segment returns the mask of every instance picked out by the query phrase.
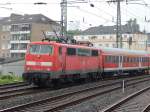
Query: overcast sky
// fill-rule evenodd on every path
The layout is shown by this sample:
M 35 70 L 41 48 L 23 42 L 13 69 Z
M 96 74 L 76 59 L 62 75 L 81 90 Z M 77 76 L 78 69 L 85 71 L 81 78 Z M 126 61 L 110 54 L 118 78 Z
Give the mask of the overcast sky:
M 116 21 L 116 4 L 113 3 L 109 4 L 104 0 L 85 0 L 86 1 L 88 2 L 84 3 L 79 3 L 69 4 L 68 2 L 68 24 L 75 24 L 76 26 L 77 27 L 81 29 L 85 29 L 89 27 L 103 25 L 114 25 Z M 26 14 L 36 14 L 40 13 L 54 20 L 59 21 L 60 21 L 61 13 L 60 15 L 61 10 L 60 5 L 61 0 L 1 0 L 0 3 L 0 13 L 1 17 L 5 17 L 10 15 L 11 13 Z M 122 24 L 125 24 L 131 17 L 132 19 L 136 18 L 138 23 L 140 24 L 141 30 L 145 29 L 150 32 L 150 24 L 149 22 L 145 22 L 145 16 L 147 20 L 150 20 L 150 0 L 146 0 L 134 1 L 129 0 L 128 4 L 127 5 L 125 1 L 121 3 L 121 8 Z M 32 3 L 36 3 L 37 2 L 42 2 L 49 3 L 46 5 L 35 5 Z M 94 4 L 94 7 L 91 7 L 90 4 Z M 148 5 L 146 6 L 143 4 L 147 3 Z M 138 4 L 132 4 L 134 3 L 140 3 Z M 74 1 L 72 0 L 67 0 L 70 1 Z M 80 0 L 80 1 L 84 1 L 84 0 Z

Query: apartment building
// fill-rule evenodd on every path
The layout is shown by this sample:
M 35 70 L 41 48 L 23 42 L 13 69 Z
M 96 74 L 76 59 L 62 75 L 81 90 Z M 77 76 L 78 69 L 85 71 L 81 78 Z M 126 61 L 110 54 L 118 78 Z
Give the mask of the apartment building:
M 11 38 L 10 31 L 10 27 L 9 23 L 6 23 L 3 19 L 8 19 L 6 18 L 1 19 L 3 18 L 1 18 L 0 21 L 0 57 L 7 57 L 5 58 L 10 57 L 10 49 L 9 51 L 10 47 L 10 36 Z
M 25 55 L 28 43 L 32 42 L 33 41 L 41 41 L 45 36 L 49 36 L 50 35 L 45 35 L 49 32 L 53 32 L 54 30 L 57 32 L 61 31 L 60 30 L 60 25 L 56 22 L 41 14 L 37 14 L 27 15 L 28 14 L 23 15 L 11 14 L 10 17 L 2 18 L 0 21 L 0 55 L 1 53 L 0 57 L 4 58 L 8 57 L 17 58 L 25 57 L 23 56 Z
M 90 41 L 94 46 L 99 47 L 111 47 L 115 48 L 117 47 L 116 40 L 116 26 L 107 26 L 99 25 L 101 26 L 93 27 L 92 27 L 80 33 L 82 34 L 78 35 L 75 35 L 74 38 L 75 40 L 80 41 Z M 146 33 L 140 32 L 139 27 L 139 26 L 136 22 L 136 20 L 131 20 L 127 22 L 127 24 L 121 26 L 122 30 L 122 48 L 127 49 L 142 50 L 146 50 L 147 48 L 147 41 L 148 37 Z

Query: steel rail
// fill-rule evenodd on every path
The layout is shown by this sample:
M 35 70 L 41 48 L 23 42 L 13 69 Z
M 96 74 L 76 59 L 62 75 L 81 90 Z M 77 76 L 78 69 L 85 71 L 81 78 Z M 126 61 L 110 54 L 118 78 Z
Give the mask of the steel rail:
M 100 95 L 117 90 L 121 88 L 120 83 L 116 82 L 118 83 L 111 84 L 113 83 L 107 85 L 107 86 L 105 85 L 101 85 L 94 87 L 84 89 L 73 92 L 68 93 L 61 95 L 56 96 L 47 98 L 45 99 L 33 102 L 20 105 L 8 108 L 1 110 L 0 111 L 1 112 L 11 112 L 19 110 L 20 111 L 25 109 L 25 110 L 30 108 L 28 107 L 32 107 L 33 108 L 34 106 L 47 104 L 52 102 L 56 102 L 56 105 L 52 105 L 54 106 L 50 108 L 52 109 L 49 109 L 43 110 L 47 112 L 48 111 L 54 111 L 58 110 L 62 108 L 65 108 L 66 106 L 70 106 L 81 102 L 97 96 Z M 78 99 L 77 97 L 77 99 L 73 101 L 69 100 L 69 102 L 64 102 L 63 99 L 65 99 L 65 98 L 74 96 L 74 98 L 77 94 L 82 96 L 82 98 Z M 149 79 L 141 80 L 142 81 L 137 81 L 137 80 L 138 79 L 132 79 L 134 80 L 132 80 L 131 79 L 127 81 L 131 81 L 136 80 L 136 81 L 136 82 L 131 83 L 131 82 L 129 84 L 125 84 L 128 86 L 132 86 L 131 85 L 147 81 L 149 81 Z M 57 105 L 58 100 L 59 101 L 63 102 L 60 104 L 58 103 Z M 110 86 L 108 90 L 108 86 L 108 85 Z M 102 89 L 98 91 L 97 89 Z M 90 94 L 87 94 L 85 93 L 89 93 L 90 91 Z M 83 94 L 86 94 L 86 95 L 85 97 Z M 93 92 L 94 90 L 95 92 L 95 93 Z M 42 108 L 41 105 L 40 108 Z M 103 88 L 106 87 L 105 89 Z
M 16 83 L 6 84 L 0 85 L 0 90 L 12 88 L 23 86 L 29 85 L 29 83 L 25 82 L 20 82 Z
M 100 111 L 101 112 L 111 112 L 116 109 L 120 106 L 126 102 L 139 95 L 150 89 L 150 86 L 147 87 L 132 94 L 124 98 L 123 98 L 117 102 Z M 147 112 L 146 110 L 145 112 Z

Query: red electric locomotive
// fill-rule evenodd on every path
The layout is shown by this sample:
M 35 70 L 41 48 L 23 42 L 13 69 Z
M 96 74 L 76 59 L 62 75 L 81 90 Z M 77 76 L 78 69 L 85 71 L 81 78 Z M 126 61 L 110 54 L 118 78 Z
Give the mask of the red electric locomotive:
M 33 83 L 36 85 L 41 86 L 57 84 L 60 81 L 68 81 L 71 79 L 72 81 L 80 79 L 91 79 L 100 78 L 101 76 L 110 75 L 121 75 L 125 73 L 139 73 L 144 72 L 142 73 L 148 72 L 149 66 L 150 65 L 149 61 L 150 59 L 147 52 L 132 51 L 119 49 L 103 48 L 97 48 L 85 46 L 59 43 L 51 41 L 49 42 L 41 41 L 43 42 L 33 42 L 28 45 L 28 47 L 25 59 L 25 71 L 23 74 L 23 78 L 29 82 Z

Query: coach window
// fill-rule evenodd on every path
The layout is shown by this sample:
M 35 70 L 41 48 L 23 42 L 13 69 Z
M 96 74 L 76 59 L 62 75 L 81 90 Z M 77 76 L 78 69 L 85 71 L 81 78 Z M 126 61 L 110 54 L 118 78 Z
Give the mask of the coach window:
M 110 60 L 110 56 L 106 56 L 106 61 L 108 64 Z
M 130 63 L 132 63 L 132 58 L 130 56 Z
M 124 56 L 123 58 L 124 62 L 123 60 L 124 64 L 126 61 L 126 57 Z
M 113 62 L 116 63 L 116 56 L 113 56 Z
M 112 61 L 112 58 L 114 57 L 110 56 L 109 57 L 109 63 L 113 62 Z
M 112 56 L 112 63 L 115 63 L 115 56 Z
M 127 57 L 127 61 L 129 64 L 130 59 L 131 58 Z
M 108 62 L 112 63 L 113 61 L 113 56 L 110 56 L 110 61 Z
M 87 49 L 83 49 L 79 48 L 78 50 L 77 48 L 77 54 L 80 56 L 91 56 L 91 50 Z
M 109 63 L 109 60 L 110 56 L 105 56 L 105 62 L 108 63 Z
M 114 59 L 113 60 L 114 63 L 116 63 L 116 56 L 113 56 Z
M 140 61 L 140 57 L 138 57 L 137 59 L 138 63 Z
M 136 62 L 138 62 L 138 56 L 136 59 Z
M 98 50 L 92 50 L 92 56 L 98 56 Z
M 112 56 L 108 56 L 109 58 L 108 57 L 109 61 L 107 62 L 111 63 L 112 61 Z
M 136 62 L 136 58 L 134 56 L 134 64 Z
M 67 48 L 67 54 L 70 55 L 76 55 L 76 49 L 74 48 Z
M 142 62 L 144 62 L 144 57 L 142 57 Z
M 107 62 L 107 56 L 105 56 L 105 62 Z

